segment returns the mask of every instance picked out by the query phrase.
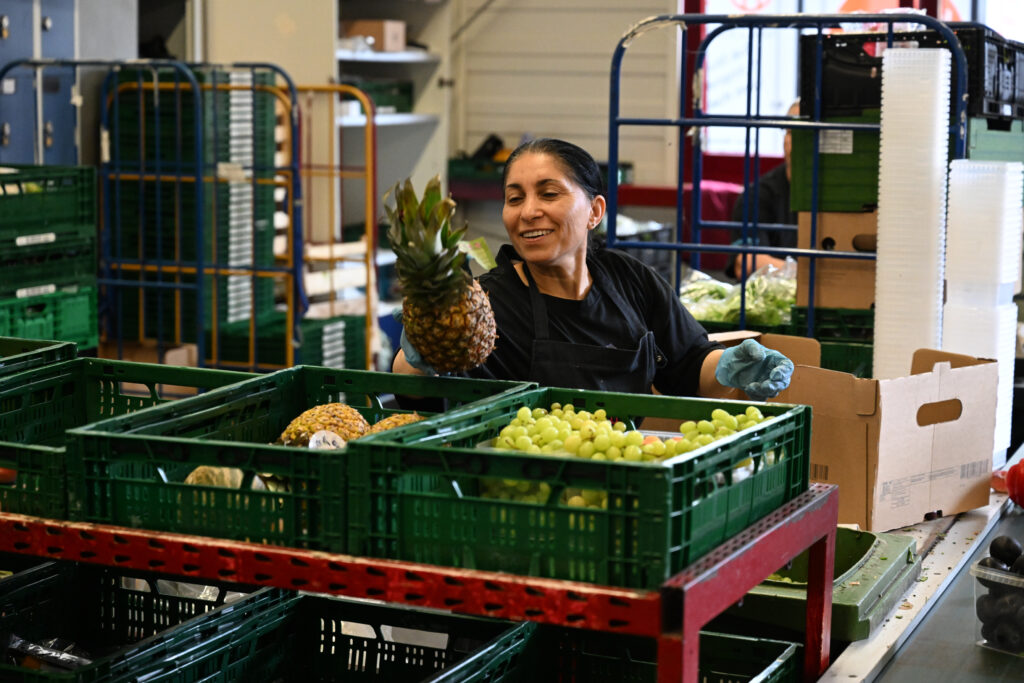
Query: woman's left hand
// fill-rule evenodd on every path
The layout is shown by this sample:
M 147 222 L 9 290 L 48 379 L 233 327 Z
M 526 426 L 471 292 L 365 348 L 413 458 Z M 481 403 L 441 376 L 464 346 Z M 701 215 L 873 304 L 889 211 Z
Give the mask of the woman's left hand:
M 719 360 L 715 370 L 715 377 L 721 385 L 742 389 L 752 399 L 762 401 L 775 396 L 788 387 L 794 368 L 793 362 L 779 352 L 765 347 L 751 339 L 747 339 L 737 346 L 726 349 Z

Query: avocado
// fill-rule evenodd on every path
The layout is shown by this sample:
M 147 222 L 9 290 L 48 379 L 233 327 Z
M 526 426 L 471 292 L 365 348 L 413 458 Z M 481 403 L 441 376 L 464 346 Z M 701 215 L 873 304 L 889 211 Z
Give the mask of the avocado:
M 1009 536 L 1003 535 L 995 538 L 991 543 L 989 547 L 989 552 L 990 556 L 995 558 L 1009 567 L 1015 563 L 1022 554 L 1022 546 L 1017 540 Z
M 1002 571 L 1008 571 L 1008 567 L 1002 562 L 994 557 L 989 556 L 981 559 L 978 563 L 979 566 L 991 569 L 996 569 Z M 1005 584 L 987 579 L 978 577 L 978 581 L 983 585 L 989 588 L 994 592 L 1004 592 Z
M 996 605 L 997 597 L 989 593 L 984 593 L 976 600 L 976 612 L 980 621 L 984 624 L 994 621 L 997 617 Z
M 996 626 L 993 635 L 993 639 L 995 643 L 999 648 L 1012 652 L 1020 651 L 1022 643 L 1021 634 L 1013 623 L 1006 621 L 1001 621 Z

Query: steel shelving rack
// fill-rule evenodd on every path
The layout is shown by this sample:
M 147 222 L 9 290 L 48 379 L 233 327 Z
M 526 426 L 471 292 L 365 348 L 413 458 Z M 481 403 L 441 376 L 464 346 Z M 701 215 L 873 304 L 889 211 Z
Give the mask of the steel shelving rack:
M 742 245 L 705 244 L 700 241 L 701 230 L 726 228 L 739 231 L 742 239 L 755 234 L 759 229 L 792 230 L 793 226 L 747 222 L 704 221 L 701 217 L 701 194 L 699 190 L 703 172 L 700 130 L 716 126 L 742 128 L 746 131 L 744 162 L 744 187 L 756 188 L 759 155 L 756 141 L 760 130 L 768 128 L 802 129 L 814 132 L 812 181 L 810 243 L 817 244 L 820 132 L 830 130 L 879 131 L 879 124 L 823 122 L 821 97 L 823 36 L 826 30 L 852 23 L 886 24 L 886 44 L 893 45 L 896 24 L 918 24 L 934 30 L 947 42 L 953 58 L 950 135 L 952 142 L 951 158 L 964 158 L 967 121 L 967 63 L 965 53 L 953 30 L 934 17 L 916 14 L 726 15 L 682 14 L 653 16 L 637 23 L 624 34 L 614 51 L 611 68 L 609 107 L 609 178 L 607 243 L 609 247 L 659 249 L 693 252 L 695 268 L 700 266 L 700 253 L 748 254 L 761 253 L 779 257 L 809 257 L 807 335 L 813 337 L 815 258 L 874 259 L 875 253 Z M 677 128 L 677 170 L 675 242 L 642 242 L 616 239 L 616 217 L 619 200 L 618 174 L 620 128 L 627 126 L 665 126 Z M 692 57 L 692 75 L 686 48 L 681 53 L 678 116 L 671 118 L 622 117 L 620 101 L 622 62 L 629 46 L 646 32 L 667 28 L 679 28 L 683 47 L 697 42 L 687 35 L 690 30 L 702 31 L 707 25 L 718 25 L 701 39 Z M 813 30 L 817 33 L 813 120 L 805 121 L 792 117 L 771 117 L 760 114 L 760 98 L 752 96 L 752 83 L 760 81 L 762 32 L 776 29 Z M 722 33 L 736 29 L 748 30 L 746 113 L 741 116 L 709 114 L 703 111 L 703 96 L 697 76 L 702 72 L 709 44 Z M 684 208 L 683 189 L 689 163 L 693 189 L 691 196 L 691 242 L 684 242 Z M 746 291 L 741 287 L 740 329 L 745 327 Z M 746 259 L 740 259 L 742 265 L 741 280 L 746 281 Z M 681 267 L 677 259 L 676 282 Z M 753 215 L 747 206 L 743 215 Z M 752 153 L 751 136 L 755 140 Z

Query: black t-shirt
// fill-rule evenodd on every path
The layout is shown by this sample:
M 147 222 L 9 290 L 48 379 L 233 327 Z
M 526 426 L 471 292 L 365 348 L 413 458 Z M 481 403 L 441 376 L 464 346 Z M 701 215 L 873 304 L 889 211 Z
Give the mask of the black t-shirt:
M 634 308 L 649 330 L 653 331 L 657 346 L 667 360 L 666 365 L 657 371 L 654 382 L 659 392 L 672 395 L 698 395 L 701 364 L 707 354 L 722 346 L 708 340 L 706 331 L 684 308 L 668 283 L 652 269 L 624 252 L 601 248 L 591 254 L 608 270 L 610 282 L 595 283 L 583 300 L 578 301 L 543 295 L 548 310 L 549 338 L 557 341 L 623 348 L 636 348 L 639 339 L 630 337 L 625 317 L 602 289 L 615 287 L 628 305 Z M 511 245 L 504 245 L 499 252 L 496 268 L 480 276 L 479 282 L 489 295 L 497 326 L 498 337 L 495 349 L 484 365 L 469 372 L 469 376 L 498 379 L 529 380 L 534 324 L 528 288 L 513 267 L 513 260 L 521 260 Z
M 761 176 L 758 185 L 757 206 L 751 205 L 748 210 L 757 212 L 748 216 L 748 223 L 752 224 L 755 218 L 759 224 L 782 224 L 797 225 L 797 215 L 790 210 L 790 184 L 785 172 L 785 164 L 782 163 Z M 776 247 L 797 247 L 797 232 L 793 230 L 757 230 L 757 244 Z M 731 220 L 735 222 L 743 222 L 743 194 L 737 198 L 732 210 Z M 734 271 L 736 258 L 734 254 L 725 270 L 731 277 L 739 277 Z M 740 240 L 741 230 L 732 230 L 732 238 L 734 242 Z M 754 233 L 748 230 L 748 237 Z

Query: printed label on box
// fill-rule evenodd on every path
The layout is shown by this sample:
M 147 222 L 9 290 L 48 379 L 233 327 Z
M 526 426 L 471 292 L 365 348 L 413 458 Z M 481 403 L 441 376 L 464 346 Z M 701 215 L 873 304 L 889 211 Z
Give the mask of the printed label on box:
M 16 246 L 20 247 L 56 242 L 56 234 L 52 232 L 48 233 L 42 233 L 31 235 L 25 235 L 16 237 Z
M 49 294 L 56 292 L 56 284 L 49 284 L 47 285 L 41 285 L 19 289 L 16 292 L 16 298 L 24 298 Z
M 821 132 L 819 149 L 821 154 L 853 154 L 853 130 L 826 130 Z

